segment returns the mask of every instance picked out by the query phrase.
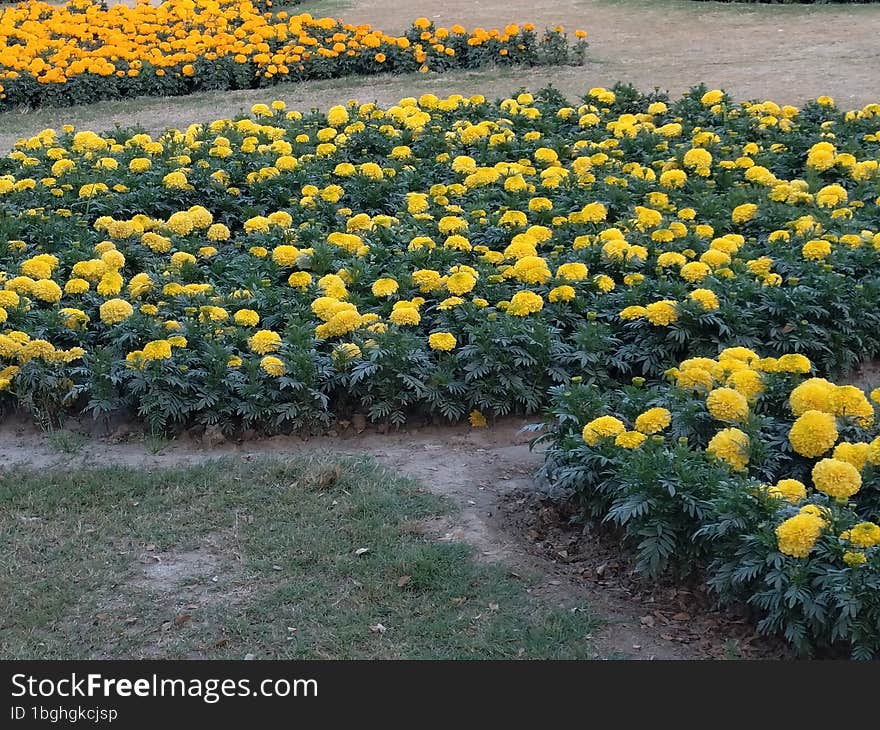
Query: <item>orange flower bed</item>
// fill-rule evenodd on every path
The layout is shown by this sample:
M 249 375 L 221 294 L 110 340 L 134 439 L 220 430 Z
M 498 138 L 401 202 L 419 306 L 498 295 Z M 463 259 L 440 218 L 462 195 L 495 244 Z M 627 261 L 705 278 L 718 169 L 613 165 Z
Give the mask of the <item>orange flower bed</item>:
M 283 81 L 336 77 L 383 72 L 443 71 L 452 68 L 471 68 L 491 63 L 530 65 L 581 62 L 586 48 L 585 33 L 577 30 L 575 42 L 570 45 L 562 28 L 549 29 L 540 37 L 532 25 L 509 25 L 502 29 L 435 28 L 426 18 L 417 19 L 408 33 L 394 37 L 368 25 L 354 25 L 330 18 L 314 18 L 309 13 L 263 12 L 250 0 L 167 0 L 155 6 L 144 0 L 133 7 L 118 4 L 107 9 L 92 0 L 73 0 L 60 7 L 41 2 L 23 3 L 0 11 L 0 108 L 23 105 L 72 104 L 139 95 L 181 95 L 200 90 L 254 88 Z

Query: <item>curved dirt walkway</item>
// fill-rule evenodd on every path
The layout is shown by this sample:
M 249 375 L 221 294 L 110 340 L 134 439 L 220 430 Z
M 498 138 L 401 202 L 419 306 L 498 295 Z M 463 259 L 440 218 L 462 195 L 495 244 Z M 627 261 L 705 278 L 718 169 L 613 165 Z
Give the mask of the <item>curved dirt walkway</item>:
M 529 450 L 529 436 L 520 431 L 524 421 L 510 419 L 478 431 L 465 426 L 431 427 L 382 434 L 371 429 L 357 435 L 350 427 L 335 436 L 323 436 L 306 440 L 290 435 L 243 442 L 229 442 L 210 432 L 199 438 L 186 437 L 160 445 L 160 453 L 152 453 L 141 435 L 124 425 L 109 436 L 71 437 L 62 443 L 69 453 L 59 450 L 59 441 L 47 438 L 29 424 L 0 424 L 0 470 L 19 464 L 35 468 L 81 468 L 110 464 L 152 470 L 227 456 L 249 459 L 261 456 L 284 457 L 297 452 L 315 450 L 354 455 L 367 454 L 387 466 L 418 480 L 426 489 L 454 500 L 460 512 L 428 526 L 429 533 L 441 540 L 465 541 L 475 548 L 478 559 L 502 563 L 515 573 L 538 577 L 532 592 L 547 603 L 585 607 L 607 623 L 591 637 L 600 658 L 665 659 L 691 659 L 724 656 L 724 631 L 715 631 L 714 637 L 705 637 L 705 608 L 694 605 L 686 590 L 671 604 L 658 605 L 649 585 L 633 590 L 628 581 L 625 560 L 602 577 L 607 565 L 615 563 L 616 551 L 606 546 L 572 564 L 549 537 L 540 540 L 525 526 L 535 515 L 516 503 L 527 503 L 535 490 L 533 475 L 541 460 L 540 452 Z M 704 623 L 690 625 L 691 613 Z M 610 577 L 618 569 L 618 580 Z
M 463 24 L 486 27 L 502 27 L 509 22 L 533 22 L 539 29 L 562 24 L 569 31 L 583 27 L 588 33 L 590 62 L 584 68 L 542 69 L 522 74 L 528 86 L 550 82 L 568 94 L 584 93 L 591 86 L 610 86 L 616 81 L 630 82 L 645 92 L 656 87 L 677 94 L 701 82 L 727 90 L 738 98 L 772 99 L 780 103 L 801 103 L 822 94 L 832 94 L 842 106 L 860 106 L 880 99 L 880 5 L 774 5 L 704 2 L 690 0 L 401 0 L 360 0 L 340 14 L 348 21 L 370 23 L 384 29 L 402 30 L 410 19 L 423 15 L 439 25 Z

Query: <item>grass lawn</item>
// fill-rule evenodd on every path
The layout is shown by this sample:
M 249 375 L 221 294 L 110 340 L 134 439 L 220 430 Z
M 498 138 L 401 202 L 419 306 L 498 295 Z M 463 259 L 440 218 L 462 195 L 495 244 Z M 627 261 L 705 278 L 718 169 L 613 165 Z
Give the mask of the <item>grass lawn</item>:
M 434 527 L 453 511 L 452 505 L 367 460 L 314 455 L 283 461 L 230 459 L 159 471 L 107 467 L 77 470 L 8 470 L 0 478 L 0 658 L 243 658 L 250 653 L 257 658 L 581 658 L 593 656 L 588 637 L 597 624 L 587 612 L 543 607 L 528 591 L 529 578 L 475 561 L 468 546 L 438 539 Z

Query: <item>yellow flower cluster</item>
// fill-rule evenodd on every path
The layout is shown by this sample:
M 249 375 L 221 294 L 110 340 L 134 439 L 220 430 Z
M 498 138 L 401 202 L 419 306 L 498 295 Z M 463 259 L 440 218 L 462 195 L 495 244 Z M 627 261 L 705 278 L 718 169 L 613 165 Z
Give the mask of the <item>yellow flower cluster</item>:
M 716 433 L 709 442 L 706 448 L 706 452 L 723 461 L 727 462 L 733 470 L 742 472 L 746 470 L 750 459 L 750 437 L 741 430 L 736 428 L 727 428 Z
M 863 391 L 851 385 L 838 386 L 822 378 L 811 378 L 798 385 L 791 393 L 789 400 L 793 413 L 799 417 L 809 410 L 818 411 L 846 419 L 853 419 L 861 428 L 868 428 L 873 424 L 875 416 L 873 406 Z
M 826 521 L 819 512 L 804 507 L 800 513 L 782 522 L 776 529 L 776 534 L 780 551 L 793 557 L 803 558 L 808 556 L 827 525 Z
M 594 446 L 600 442 L 600 440 L 621 434 L 626 430 L 623 422 L 613 416 L 601 416 L 591 421 L 583 427 L 582 436 L 583 440 L 590 446 Z

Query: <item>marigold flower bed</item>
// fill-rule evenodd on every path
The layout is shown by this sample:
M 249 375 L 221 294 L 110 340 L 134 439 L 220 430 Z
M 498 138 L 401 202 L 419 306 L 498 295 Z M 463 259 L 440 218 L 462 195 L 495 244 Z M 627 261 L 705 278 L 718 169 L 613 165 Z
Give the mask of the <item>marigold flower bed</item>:
M 578 500 L 590 516 L 616 525 L 637 554 L 636 569 L 650 573 L 673 569 L 688 572 L 701 571 L 722 602 L 746 601 L 755 612 L 761 632 L 780 633 L 802 653 L 846 647 L 856 658 L 874 658 L 880 651 L 880 432 L 877 421 L 880 387 L 867 394 L 853 385 L 837 385 L 812 374 L 814 365 L 800 353 L 764 359 L 748 347 L 726 347 L 717 358 L 691 357 L 667 372 L 669 384 L 649 384 L 639 377 L 630 385 L 599 389 L 577 382 L 554 388 L 544 477 L 560 492 Z
M 401 423 L 412 413 L 480 423 L 499 414 L 540 411 L 549 386 L 579 375 L 607 385 L 635 375 L 656 376 L 686 357 L 715 354 L 723 343 L 736 342 L 774 356 L 801 350 L 822 374 L 847 368 L 880 352 L 877 129 L 880 104 L 843 114 L 827 98 L 799 110 L 770 103 L 734 105 L 719 91 L 696 90 L 674 103 L 622 88 L 592 90 L 578 107 L 549 92 L 491 103 L 480 97 L 406 99 L 385 111 L 372 104 L 333 107 L 327 114 L 288 112 L 281 103 L 254 106 L 254 118 L 220 120 L 153 138 L 135 131 L 104 135 L 67 128 L 23 139 L 0 165 L 0 349 L 2 402 L 52 420 L 79 409 L 98 414 L 129 408 L 158 429 L 217 422 L 224 428 L 311 429 L 359 410 L 375 421 Z
M 502 29 L 437 28 L 425 18 L 417 19 L 408 33 L 396 37 L 365 25 L 352 25 L 330 18 L 313 18 L 309 13 L 265 12 L 249 0 L 167 0 L 155 5 L 145 1 L 131 7 L 119 4 L 106 8 L 93 0 L 73 0 L 59 7 L 36 1 L 0 9 L 0 109 L 18 106 L 65 105 L 142 95 L 178 96 L 204 90 L 255 88 L 287 80 L 315 79 L 385 72 L 443 71 L 455 68 L 473 68 L 490 63 L 525 65 L 583 63 L 586 32 L 578 30 L 570 45 L 563 28 L 547 29 L 541 36 L 531 24 L 509 25 Z

